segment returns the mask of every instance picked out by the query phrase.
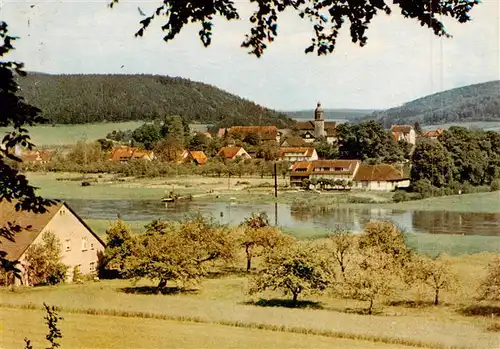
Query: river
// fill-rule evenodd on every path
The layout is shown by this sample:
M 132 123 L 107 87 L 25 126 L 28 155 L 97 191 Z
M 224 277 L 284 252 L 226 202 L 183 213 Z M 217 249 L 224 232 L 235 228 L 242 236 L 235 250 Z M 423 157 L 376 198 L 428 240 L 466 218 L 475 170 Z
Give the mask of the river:
M 337 227 L 344 227 L 353 231 L 361 231 L 365 223 L 373 219 L 390 220 L 404 231 L 417 233 L 500 236 L 500 213 L 472 213 L 437 211 L 419 211 L 397 210 L 381 208 L 352 208 L 340 207 L 321 214 L 313 214 L 297 211 L 287 204 L 253 204 L 193 201 L 166 205 L 158 201 L 138 200 L 67 200 L 71 207 L 85 219 L 115 220 L 119 214 L 122 219 L 130 221 L 149 221 L 160 218 L 166 220 L 182 220 L 191 214 L 200 213 L 204 215 L 210 215 L 223 224 L 238 224 L 253 212 L 265 212 L 273 224 L 286 228 L 310 230 L 318 229 L 322 231 L 331 230 Z

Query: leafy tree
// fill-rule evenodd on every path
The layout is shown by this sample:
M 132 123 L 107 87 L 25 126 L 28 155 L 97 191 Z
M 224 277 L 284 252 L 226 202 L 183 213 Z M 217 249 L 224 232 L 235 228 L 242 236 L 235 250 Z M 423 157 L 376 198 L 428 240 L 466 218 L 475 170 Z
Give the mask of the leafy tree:
M 366 160 L 371 159 L 375 162 L 384 162 L 393 163 L 404 159 L 404 153 L 393 138 L 391 134 L 383 128 L 381 124 L 373 120 L 357 124 L 349 124 L 345 123 L 337 126 L 337 132 L 339 151 L 339 157 L 342 159 L 357 159 Z
M 356 254 L 351 267 L 344 283 L 344 294 L 350 298 L 368 302 L 367 313 L 372 315 L 374 306 L 379 299 L 392 295 L 399 288 L 401 284 L 397 268 L 394 264 L 391 255 L 382 252 L 378 249 L 369 247 L 359 251 L 361 252 Z
M 210 141 L 210 140 L 205 134 L 201 133 L 197 133 L 197 134 L 193 136 L 190 140 L 188 147 L 190 150 L 201 151 L 206 151 L 209 145 Z
M 162 137 L 161 132 L 160 134 L 160 129 L 157 125 L 153 124 L 147 124 L 147 123 L 140 126 L 132 132 L 132 136 L 133 140 L 140 143 L 147 149 L 152 149 L 154 143 L 158 142 Z
M 125 273 L 126 277 L 145 278 L 158 281 L 158 291 L 162 291 L 166 286 L 168 281 L 175 281 L 180 287 L 198 281 L 208 273 L 207 262 L 219 260 L 230 261 L 234 258 L 235 248 L 235 241 L 229 229 L 217 225 L 203 217 L 199 216 L 185 222 L 179 228 L 174 228 L 160 222 L 150 225 L 145 233 L 138 237 L 132 255 L 125 260 Z
M 257 214 L 253 213 L 250 217 L 246 218 L 242 224 L 243 232 L 241 239 L 241 245 L 245 248 L 245 252 L 247 261 L 246 268 L 247 272 L 250 271 L 253 257 L 259 256 L 259 255 L 267 250 L 282 246 L 291 241 L 290 238 L 282 234 L 280 230 L 274 227 L 269 226 L 268 216 L 264 213 Z
M 277 142 L 273 141 L 267 141 L 269 142 L 262 143 L 260 147 L 258 148 L 257 153 L 257 157 L 260 158 L 264 159 L 267 161 L 272 161 L 277 159 L 278 157 L 279 150 L 279 146 Z
M 155 156 L 162 161 L 174 162 L 179 160 L 181 156 L 184 149 L 183 144 L 176 138 L 169 135 L 165 139 L 159 140 L 161 141 L 155 143 L 153 149 Z
M 14 49 L 13 43 L 17 38 L 8 34 L 8 27 L 6 22 L 0 21 L 0 108 L 1 112 L 0 127 L 8 127 L 7 131 L 0 142 L 0 201 L 6 200 L 8 201 L 17 200 L 16 210 L 22 210 L 42 213 L 46 211 L 46 207 L 54 203 L 49 200 L 45 200 L 35 194 L 35 188 L 29 184 L 25 176 L 19 173 L 17 165 L 22 160 L 16 155 L 16 149 L 24 148 L 32 149 L 33 145 L 30 141 L 29 135 L 25 126 L 29 126 L 46 121 L 40 115 L 40 110 L 26 103 L 23 97 L 19 95 L 19 86 L 16 79 L 26 76 L 21 62 L 7 61 L 3 58 Z M 4 226 L 0 226 L 0 236 L 11 241 L 15 240 L 15 234 L 24 228 L 18 224 L 9 223 Z M 9 260 L 6 252 L 2 250 L 0 245 L 0 268 L 6 271 L 13 271 L 17 276 L 19 271 L 15 266 L 16 263 Z
M 313 143 L 313 145 L 317 152 L 319 158 L 324 159 L 336 159 L 339 157 L 339 153 L 338 146 L 335 144 L 330 144 L 323 139 L 320 139 L 322 140 Z
M 480 294 L 483 299 L 486 299 L 500 301 L 500 258 L 497 257 L 489 264 L 487 277 L 484 279 L 480 287 Z
M 337 230 L 328 236 L 332 246 L 331 251 L 334 259 L 338 264 L 340 268 L 342 276 L 345 280 L 345 274 L 346 268 L 349 263 L 352 253 L 355 247 L 355 242 L 353 234 L 351 232 L 344 230 Z
M 51 284 L 51 285 L 64 282 L 66 278 L 66 274 L 68 267 L 64 265 L 61 261 L 62 254 L 60 241 L 54 233 L 48 231 L 43 234 L 41 243 L 31 245 L 27 250 L 25 259 L 27 276 L 29 285 Z
M 301 1 L 278 1 L 256 0 L 257 8 L 249 20 L 253 25 L 242 44 L 242 47 L 248 48 L 250 53 L 258 57 L 262 55 L 268 44 L 275 40 L 278 34 L 278 20 L 280 13 L 286 10 L 292 10 L 302 18 L 307 17 L 313 26 L 315 35 L 311 41 L 311 45 L 304 49 L 306 53 L 316 51 L 318 55 L 325 55 L 334 51 L 338 34 L 343 25 L 348 20 L 351 38 L 353 42 L 363 46 L 367 43 L 366 31 L 374 16 L 380 13 L 391 14 L 391 9 L 387 1 L 367 2 L 337 2 L 333 1 L 319 2 L 309 0 Z M 197 2 L 186 8 L 184 1 L 174 0 L 161 1 L 155 12 L 140 21 L 141 27 L 137 32 L 135 36 L 143 36 L 145 31 L 156 17 L 164 16 L 168 19 L 161 27 L 166 33 L 163 39 L 167 42 L 173 40 L 184 28 L 187 23 L 199 23 L 201 27 L 199 34 L 200 39 L 205 46 L 209 46 L 212 40 L 213 18 L 218 15 L 230 20 L 240 19 L 239 14 L 232 1 L 218 0 L 209 3 Z M 430 27 L 437 36 L 450 36 L 441 20 L 441 16 L 448 16 L 462 23 L 470 20 L 468 13 L 478 2 L 477 0 L 454 1 L 444 0 L 436 0 L 432 5 L 432 10 L 428 3 L 403 1 L 394 3 L 399 7 L 404 17 L 415 19 L 423 26 Z M 112 0 L 111 7 L 119 1 Z
M 264 259 L 262 268 L 251 280 L 250 294 L 261 292 L 267 289 L 278 289 L 283 291 L 285 295 L 291 294 L 293 302 L 297 301 L 299 295 L 315 292 L 323 291 L 334 281 L 335 275 L 328 261 L 318 248 L 300 243 L 295 243 L 284 248 L 271 250 L 266 255 Z
M 414 152 L 412 158 L 411 180 L 413 184 L 421 180 L 428 180 L 433 186 L 440 187 L 445 186 L 453 181 L 454 164 L 450 154 L 444 146 L 439 142 L 422 138 L 417 144 Z
M 189 136 L 190 131 L 189 129 L 189 125 L 184 122 L 184 119 L 179 116 L 170 116 L 165 118 L 161 126 L 161 130 L 160 132 L 162 137 L 165 138 L 170 137 L 176 140 L 179 144 L 184 145 L 184 142 L 187 136 Z
M 131 234 L 132 232 L 129 226 L 121 220 L 117 220 L 109 226 L 106 232 L 106 246 L 100 267 L 102 274 L 114 270 L 118 271 L 118 273 L 122 273 L 125 267 L 125 262 L 126 258 L 132 255 L 134 247 L 134 240 Z
M 456 276 L 451 272 L 450 263 L 441 257 L 435 259 L 431 259 L 420 255 L 413 263 L 414 267 L 410 269 L 416 276 L 419 280 L 432 289 L 434 293 L 434 305 L 439 305 L 439 300 L 440 292 L 444 290 L 453 290 L 456 284 Z
M 421 136 L 423 132 L 422 128 L 419 122 L 417 120 L 414 124 L 414 129 L 417 136 Z

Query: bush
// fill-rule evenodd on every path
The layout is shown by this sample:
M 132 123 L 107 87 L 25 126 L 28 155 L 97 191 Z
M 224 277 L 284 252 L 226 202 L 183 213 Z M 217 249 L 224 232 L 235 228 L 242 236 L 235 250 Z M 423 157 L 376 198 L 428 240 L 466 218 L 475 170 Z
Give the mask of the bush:
M 409 195 L 405 192 L 403 191 L 398 191 L 394 193 L 392 199 L 394 202 L 399 203 L 397 202 L 409 201 L 410 199 Z
M 490 187 L 490 191 L 500 191 L 500 179 L 494 179 L 491 184 Z

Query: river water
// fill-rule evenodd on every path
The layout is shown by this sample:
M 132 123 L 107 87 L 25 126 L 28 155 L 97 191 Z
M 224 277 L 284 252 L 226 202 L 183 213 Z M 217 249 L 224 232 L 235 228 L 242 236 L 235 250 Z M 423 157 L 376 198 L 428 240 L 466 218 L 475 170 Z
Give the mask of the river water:
M 271 223 L 286 228 L 310 230 L 319 229 L 323 231 L 341 227 L 354 231 L 361 231 L 365 223 L 373 219 L 384 220 L 390 220 L 404 231 L 417 233 L 500 236 L 500 213 L 472 213 L 437 211 L 411 211 L 380 208 L 346 208 L 340 207 L 322 214 L 312 214 L 294 210 L 292 206 L 287 204 L 245 204 L 239 203 L 195 201 L 171 204 L 164 204 L 158 201 L 136 200 L 67 200 L 71 207 L 75 209 L 83 218 L 90 219 L 115 220 L 119 215 L 123 220 L 136 221 L 149 221 L 160 218 L 166 220 L 182 220 L 192 214 L 199 213 L 212 216 L 219 222 L 225 224 L 238 224 L 253 212 L 265 212 L 268 216 Z

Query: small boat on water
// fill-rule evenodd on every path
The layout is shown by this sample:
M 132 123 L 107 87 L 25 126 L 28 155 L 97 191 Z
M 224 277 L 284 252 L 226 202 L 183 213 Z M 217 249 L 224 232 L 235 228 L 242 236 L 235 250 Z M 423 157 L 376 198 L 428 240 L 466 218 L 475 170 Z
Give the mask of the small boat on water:
M 162 202 L 167 203 L 173 203 L 181 201 L 191 201 L 193 197 L 192 196 L 192 195 L 183 196 L 179 196 L 174 194 L 170 194 L 169 196 L 162 198 Z

